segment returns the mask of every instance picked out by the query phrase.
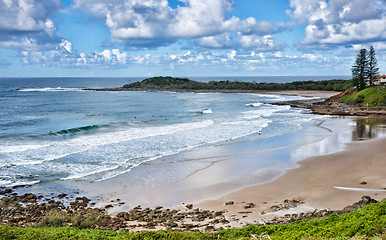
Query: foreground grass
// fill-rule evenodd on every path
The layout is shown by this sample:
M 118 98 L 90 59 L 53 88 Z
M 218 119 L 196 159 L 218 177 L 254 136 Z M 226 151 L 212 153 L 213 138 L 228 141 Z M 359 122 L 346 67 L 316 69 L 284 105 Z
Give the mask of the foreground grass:
M 168 231 L 136 233 L 106 231 L 82 229 L 78 229 L 66 227 L 54 228 L 35 228 L 31 227 L 27 228 L 0 226 L 0 239 L 85 239 L 184 239 L 327 239 L 344 239 L 361 236 L 353 239 L 368 239 L 374 237 L 380 239 L 386 239 L 386 201 L 369 205 L 362 209 L 342 215 L 335 215 L 322 219 L 318 219 L 289 224 L 257 226 L 250 226 L 243 228 L 226 230 L 210 235 L 202 233 L 186 232 L 174 232 Z

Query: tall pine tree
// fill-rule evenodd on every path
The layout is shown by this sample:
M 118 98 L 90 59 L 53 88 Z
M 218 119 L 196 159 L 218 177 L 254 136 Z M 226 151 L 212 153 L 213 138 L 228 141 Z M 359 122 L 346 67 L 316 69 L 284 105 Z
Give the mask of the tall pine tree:
M 369 51 L 368 58 L 368 69 L 367 78 L 369 82 L 369 86 L 373 86 L 374 82 L 374 78 L 379 74 L 379 69 L 377 66 L 377 60 L 375 55 L 375 51 L 373 47 L 374 46 L 371 46 Z
M 369 63 L 367 57 L 367 50 L 362 48 L 356 58 L 355 63 L 352 67 L 352 72 L 353 82 L 356 87 L 358 91 L 360 91 L 366 88 L 366 84 L 365 80 L 368 75 L 368 65 Z

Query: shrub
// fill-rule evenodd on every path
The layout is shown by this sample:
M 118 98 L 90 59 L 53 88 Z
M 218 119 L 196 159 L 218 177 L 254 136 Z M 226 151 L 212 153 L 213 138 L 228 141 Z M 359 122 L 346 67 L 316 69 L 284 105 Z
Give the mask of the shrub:
M 40 227 L 62 227 L 69 223 L 71 219 L 68 213 L 66 212 L 61 211 L 57 210 L 51 210 L 41 221 L 39 224 Z

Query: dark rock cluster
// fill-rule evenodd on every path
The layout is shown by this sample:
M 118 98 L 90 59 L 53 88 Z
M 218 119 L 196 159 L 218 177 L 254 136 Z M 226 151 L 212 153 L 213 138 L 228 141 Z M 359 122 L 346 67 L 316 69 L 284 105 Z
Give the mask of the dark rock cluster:
M 384 117 L 386 114 L 386 106 L 372 107 L 367 107 L 355 105 L 350 105 L 345 103 L 341 103 L 330 99 L 323 100 L 317 99 L 312 99 L 310 100 L 300 100 L 286 101 L 274 103 L 271 104 L 278 105 L 289 105 L 296 108 L 305 108 L 310 109 L 312 113 L 317 114 L 335 115 L 350 116 L 374 116 Z
M 354 211 L 364 207 L 369 204 L 379 202 L 375 200 L 368 196 L 363 196 L 361 200 L 351 205 L 347 206 L 341 210 L 334 211 L 332 210 L 324 209 L 320 210 L 316 209 L 312 212 L 303 213 L 297 214 L 287 214 L 282 217 L 275 217 L 271 220 L 270 221 L 265 223 L 266 224 L 281 224 L 290 223 L 307 220 L 326 217 L 331 215 L 335 213 L 339 215 Z M 274 209 L 278 209 L 274 206 L 273 207 Z M 285 206 L 283 209 L 287 209 Z M 295 204 L 297 203 L 292 203 Z
M 198 231 L 213 232 L 221 230 L 225 227 L 230 227 L 230 223 L 233 219 L 227 219 L 224 215 L 225 211 L 211 211 L 194 208 L 192 204 L 185 204 L 186 210 L 166 209 L 162 207 L 150 208 L 142 208 L 138 206 L 127 212 L 121 212 L 114 216 L 107 215 L 106 210 L 110 204 L 102 208 L 89 207 L 95 205 L 86 196 L 80 197 L 72 198 L 64 194 L 60 194 L 51 198 L 47 198 L 30 193 L 26 193 L 22 195 L 18 195 L 11 189 L 5 189 L 0 192 L 3 196 L 0 200 L 0 224 L 14 226 L 71 226 L 77 228 L 83 228 L 113 230 L 132 230 L 167 229 L 181 231 Z M 282 217 L 277 217 L 263 224 L 272 224 L 287 223 L 323 217 L 328 216 L 334 213 L 341 214 L 356 210 L 377 201 L 365 195 L 361 200 L 339 211 L 323 210 L 316 210 L 312 212 L 296 214 L 288 214 Z M 300 199 L 295 199 L 291 200 L 286 200 L 281 204 L 275 205 L 262 214 L 296 207 L 300 204 L 305 203 Z M 255 203 L 247 203 L 243 208 L 248 209 L 256 207 Z M 118 205 L 123 203 L 117 198 Z M 67 203 L 63 203 L 64 197 L 67 201 Z M 252 213 L 248 211 L 244 214 Z
M 143 209 L 139 206 L 128 212 L 122 212 L 118 213 L 116 217 L 124 220 L 130 223 L 129 228 L 140 227 L 151 229 L 157 228 L 155 226 L 165 227 L 169 229 L 186 230 L 190 230 L 199 228 L 204 227 L 218 223 L 230 223 L 225 219 L 223 211 L 215 211 L 201 210 L 197 208 L 189 211 L 184 211 L 173 209 L 165 209 L 162 207 L 157 207 L 154 209 L 147 208 Z M 187 208 L 189 209 L 191 205 L 188 203 Z
M 294 208 L 301 204 L 304 204 L 304 202 L 303 200 L 299 198 L 297 198 L 290 200 L 286 199 L 282 204 L 279 204 L 271 206 L 271 208 L 267 210 L 262 212 L 262 214 L 265 214 L 271 212 L 276 212 L 282 210 L 293 208 Z

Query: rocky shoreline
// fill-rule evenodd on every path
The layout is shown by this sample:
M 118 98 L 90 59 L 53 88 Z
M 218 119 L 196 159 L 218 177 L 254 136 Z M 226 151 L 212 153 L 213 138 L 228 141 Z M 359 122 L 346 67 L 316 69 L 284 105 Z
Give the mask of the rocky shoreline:
M 77 228 L 100 229 L 104 230 L 125 231 L 172 230 L 175 231 L 198 231 L 210 233 L 219 231 L 224 229 L 233 228 L 232 223 L 239 221 L 234 217 L 226 217 L 225 211 L 212 211 L 194 208 L 193 204 L 186 204 L 184 209 L 172 209 L 164 208 L 160 206 L 153 209 L 149 208 L 142 208 L 138 206 L 127 212 L 120 212 L 113 216 L 107 214 L 107 210 L 115 205 L 121 205 L 125 204 L 120 199 L 112 200 L 111 203 L 101 208 L 94 207 L 95 203 L 91 202 L 86 196 L 72 198 L 65 194 L 59 194 L 53 197 L 46 197 L 29 193 L 19 195 L 8 188 L 0 191 L 3 196 L 0 200 L 0 224 L 2 225 L 26 227 L 31 226 L 71 226 Z M 342 214 L 356 210 L 377 201 L 367 196 L 363 196 L 361 200 L 338 211 L 334 211 L 326 209 L 316 209 L 310 212 L 303 212 L 299 214 L 286 214 L 283 216 L 276 216 L 269 220 L 255 224 L 260 225 L 288 223 L 324 217 L 334 214 Z M 305 203 L 300 199 L 293 199 L 291 200 L 285 200 L 283 203 L 271 206 L 261 213 L 263 215 L 294 208 Z M 244 210 L 239 214 L 246 215 L 253 212 L 256 205 L 253 203 L 245 203 Z M 235 204 L 231 201 L 224 203 L 224 205 L 230 205 Z
M 310 109 L 313 114 L 329 115 L 352 116 L 357 116 L 380 117 L 386 117 L 386 106 L 374 107 L 367 107 L 356 105 L 350 105 L 345 103 L 341 103 L 334 101 L 331 97 L 326 99 L 320 99 L 302 100 L 286 101 L 275 103 L 271 103 L 277 105 L 290 105 L 291 107 L 300 108 Z

